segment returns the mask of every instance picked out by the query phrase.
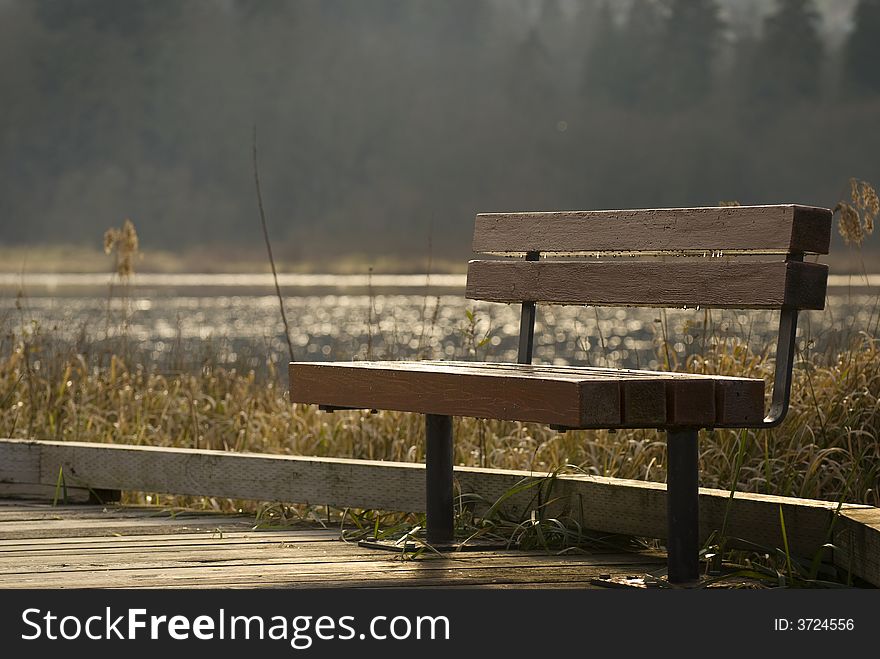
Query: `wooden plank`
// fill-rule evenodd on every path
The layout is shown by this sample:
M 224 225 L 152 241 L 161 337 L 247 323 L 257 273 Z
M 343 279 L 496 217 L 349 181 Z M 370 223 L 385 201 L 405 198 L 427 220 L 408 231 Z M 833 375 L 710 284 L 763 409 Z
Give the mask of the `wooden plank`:
M 19 543 L 18 548 L 0 552 L 0 588 L 42 587 L 161 588 L 178 587 L 355 587 L 422 586 L 447 587 L 494 585 L 586 584 L 597 574 L 640 574 L 663 567 L 663 557 L 656 552 L 603 551 L 564 556 L 551 551 L 485 551 L 443 555 L 427 554 L 416 560 L 400 561 L 394 553 L 372 551 L 338 539 L 338 531 L 290 529 L 264 534 L 283 541 L 257 542 L 263 534 L 232 532 L 238 541 L 248 536 L 248 543 L 230 542 L 224 537 L 183 531 L 183 537 L 155 536 L 35 540 L 38 550 Z M 22 505 L 5 510 L 8 518 L 0 527 L 24 523 L 36 525 L 50 521 L 49 513 L 58 512 L 78 533 L 96 533 L 98 508 L 89 505 L 80 516 L 76 508 Z M 169 522 L 150 507 L 125 508 L 113 507 L 102 509 L 106 521 L 135 526 Z M 238 523 L 243 516 L 213 515 L 208 516 L 215 522 Z M 14 541 L 0 541 L 1 547 L 16 547 Z M 193 519 L 201 519 L 206 515 L 195 511 Z
M 132 519 L 157 519 L 161 520 L 172 519 L 179 521 L 197 518 L 204 519 L 216 518 L 218 522 L 230 520 L 234 517 L 227 513 L 170 507 L 132 505 L 122 506 L 115 504 L 105 506 L 84 504 L 76 505 L 53 505 L 47 503 L 38 507 L 0 509 L 0 528 L 4 522 L 15 522 L 51 520 L 63 520 L 71 521 L 79 519 L 85 520 Z M 241 519 L 252 519 L 249 515 Z
M 488 501 L 495 501 L 517 484 L 524 482 L 536 483 L 535 487 L 507 500 L 507 513 L 516 517 L 527 515 L 538 499 L 554 502 L 549 507 L 548 515 L 574 516 L 585 527 L 621 534 L 664 538 L 666 531 L 665 507 L 666 499 L 665 485 L 660 483 L 579 475 L 567 475 L 543 479 L 540 483 L 540 496 L 535 474 L 520 471 L 456 468 L 456 477 L 464 492 L 477 492 Z M 706 539 L 713 530 L 720 530 L 724 523 L 725 510 L 730 507 L 726 528 L 730 534 L 761 544 L 776 546 L 781 540 L 779 525 L 778 506 L 782 505 L 799 519 L 788 526 L 797 529 L 797 538 L 789 537 L 790 544 L 800 550 L 813 550 L 824 542 L 836 503 L 739 493 L 732 500 L 728 491 L 700 488 L 701 537 Z
M 202 518 L 186 521 L 177 521 L 172 519 L 158 520 L 133 519 L 129 520 L 42 520 L 38 522 L 6 522 L 0 526 L 0 539 L 18 539 L 51 538 L 62 536 L 109 536 L 127 533 L 143 535 L 153 533 L 173 533 L 202 532 L 220 535 L 228 531 L 245 529 L 251 527 L 251 522 L 238 523 Z
M 19 484 L 37 485 L 41 484 L 40 475 L 40 459 L 42 451 L 39 445 L 24 445 L 18 444 L 12 445 L 0 442 L 0 465 L 2 469 L 0 473 L 0 485 Z M 54 488 L 56 480 L 51 483 Z
M 617 377 L 630 377 L 643 376 L 651 379 L 660 378 L 674 380 L 711 379 L 715 387 L 715 423 L 716 427 L 741 425 L 749 428 L 764 418 L 764 403 L 765 383 L 760 379 L 714 375 L 629 369 L 618 369 L 591 367 L 587 368 L 567 365 L 526 365 L 503 363 L 480 362 L 480 366 L 501 370 L 535 369 L 537 373 L 550 373 L 560 376 L 567 373 L 574 375 L 585 370 L 593 374 L 606 372 Z M 638 426 L 640 419 L 645 426 L 660 417 L 665 418 L 665 410 L 660 411 L 661 401 L 649 400 L 644 393 L 637 395 L 627 395 L 626 390 L 634 387 L 641 388 L 642 382 L 627 381 L 623 385 L 622 393 L 625 419 L 634 426 Z M 474 366 L 472 362 L 441 362 L 447 367 L 460 365 L 464 367 Z M 641 412 L 634 402 L 653 407 L 651 412 Z
M 40 481 L 40 460 L 41 452 L 38 446 L 23 450 L 19 448 L 10 451 L 6 445 L 0 443 L 0 491 L 0 497 L 17 499 L 40 498 L 53 500 L 57 498 L 62 501 L 85 503 L 89 501 L 91 494 L 88 489 L 69 486 L 58 489 L 57 479 L 50 483 Z
M 667 416 L 671 424 L 682 426 L 699 428 L 712 425 L 716 418 L 714 382 L 712 387 L 704 386 L 708 383 L 704 380 L 678 379 L 666 383 L 670 390 L 667 400 Z M 713 419 L 708 424 L 705 419 Z
M 198 532 L 190 530 L 185 533 L 125 534 L 116 534 L 109 536 L 73 536 L 38 538 L 0 539 L 0 555 L 10 552 L 25 551 L 34 553 L 41 552 L 52 552 L 75 553 L 83 551 L 143 551 L 147 549 L 166 547 L 174 548 L 194 546 L 283 544 L 298 543 L 321 543 L 338 537 L 338 532 L 330 535 L 287 530 L 265 530 L 244 532 L 240 530 L 225 530 L 222 535 L 210 530 Z
M 61 463 L 97 487 L 199 495 L 326 504 L 341 508 L 358 507 L 424 512 L 424 465 L 338 459 L 236 454 L 212 451 L 15 440 L 1 440 L 8 450 L 40 448 L 46 477 L 51 479 Z M 525 480 L 541 477 L 538 484 L 504 501 L 507 514 L 524 518 L 541 503 L 552 502 L 540 509 L 547 515 L 573 517 L 585 528 L 629 535 L 663 538 L 666 532 L 666 499 L 665 484 L 581 475 L 548 476 L 529 472 L 455 467 L 455 477 L 461 492 L 476 494 L 487 506 Z M 742 493 L 731 498 L 728 491 L 700 488 L 701 539 L 724 527 L 728 536 L 770 547 L 783 546 L 778 507 L 783 508 L 791 551 L 811 558 L 827 540 L 837 503 Z M 850 565 L 854 575 L 880 586 L 880 568 L 868 559 Z M 877 511 L 867 506 L 844 504 L 845 520 L 840 529 L 861 529 L 851 511 Z M 870 555 L 877 537 L 874 527 L 865 532 L 865 555 Z M 839 565 L 844 559 L 838 550 L 832 557 Z
M 295 533 L 289 533 L 290 542 L 240 546 L 217 544 L 213 545 L 205 544 L 186 547 L 149 547 L 125 551 L 94 548 L 85 548 L 75 554 L 57 550 L 51 553 L 29 554 L 25 550 L 0 556 L 0 574 L 80 570 L 85 568 L 122 569 L 134 567 L 164 568 L 180 565 L 194 565 L 232 563 L 245 565 L 272 564 L 329 563 L 347 561 L 401 560 L 394 552 L 377 553 L 374 549 L 361 548 L 355 544 L 342 542 L 339 538 L 317 542 L 296 542 Z M 531 562 L 550 564 L 559 558 L 558 552 L 544 551 L 535 552 L 513 549 L 500 551 L 470 551 L 457 554 L 444 554 L 447 559 L 467 562 L 498 561 L 502 559 L 522 561 L 525 554 Z M 609 564 L 620 562 L 618 557 L 629 552 L 588 552 L 594 562 L 603 561 Z M 650 558 L 662 560 L 662 555 L 639 552 L 639 562 Z M 435 555 L 429 552 L 421 556 L 418 560 L 435 560 Z
M 624 563 L 613 565 L 583 563 L 571 565 L 533 565 L 522 563 L 518 565 L 458 567 L 438 567 L 402 562 L 380 564 L 376 569 L 366 569 L 362 563 L 334 566 L 317 566 L 316 571 L 300 571 L 285 565 L 257 566 L 238 566 L 234 570 L 223 567 L 180 568 L 171 570 L 136 569 L 116 571 L 90 571 L 55 574 L 49 579 L 43 575 L 15 575 L 9 578 L 0 577 L 0 588 L 102 588 L 237 587 L 252 588 L 256 586 L 294 588 L 381 587 L 420 587 L 431 585 L 477 586 L 487 583 L 551 583 L 560 581 L 577 582 L 589 588 L 589 580 L 602 574 L 622 575 L 641 574 L 661 568 L 660 562 L 630 559 Z
M 160 545 L 143 547 L 115 548 L 85 546 L 71 552 L 60 549 L 32 553 L 24 549 L 0 553 L 0 572 L 39 570 L 42 564 L 46 571 L 65 568 L 72 568 L 83 563 L 113 566 L 136 565 L 150 565 L 173 561 L 181 563 L 192 562 L 207 562 L 215 560 L 260 562 L 265 559 L 282 559 L 294 562 L 340 561 L 340 544 L 345 546 L 345 560 L 375 560 L 376 550 L 360 548 L 356 545 L 342 542 L 337 531 L 336 536 L 319 542 L 285 542 L 234 544 L 215 544 L 203 541 L 197 545 L 167 546 Z M 475 560 L 487 552 L 468 552 L 467 556 Z M 295 540 L 296 532 L 289 532 L 287 537 Z M 383 556 L 390 559 L 395 554 L 389 553 Z
M 667 412 L 667 382 L 654 379 L 646 380 L 627 380 L 621 383 L 620 395 L 621 399 L 621 418 L 630 424 L 638 426 L 665 425 L 668 419 Z
M 753 424 L 763 418 L 764 384 L 761 380 L 738 378 L 722 379 L 723 387 L 711 376 L 644 371 L 507 364 L 420 361 L 416 362 L 372 362 L 290 363 L 289 368 L 291 401 L 343 408 L 390 409 L 402 411 L 538 422 L 573 428 L 624 428 L 681 425 L 704 426 Z
M 609 261 L 498 261 L 474 260 L 469 263 L 466 298 L 510 303 L 523 301 L 560 304 L 610 306 L 736 308 L 775 308 L 824 309 L 828 266 L 822 264 L 793 262 L 735 262 L 710 259 L 678 259 L 666 262 L 621 260 Z
M 109 529 L 148 528 L 165 529 L 164 533 L 170 533 L 177 529 L 213 529 L 225 527 L 247 530 L 253 526 L 253 520 L 248 516 L 237 517 L 230 515 L 200 515 L 175 517 L 171 516 L 151 516 L 145 514 L 128 518 L 124 517 L 86 518 L 63 515 L 53 518 L 5 521 L 0 524 L 0 534 L 36 530 L 40 532 L 39 537 L 59 537 L 45 534 L 42 532 L 54 529 L 61 531 L 66 528 L 86 530 L 91 529 Z
M 26 587 L 41 579 L 42 587 L 62 587 L 87 582 L 93 587 L 143 586 L 160 587 L 184 583 L 196 586 L 247 579 L 264 586 L 299 582 L 321 585 L 328 581 L 353 585 L 389 585 L 388 579 L 410 581 L 416 574 L 428 583 L 476 583 L 503 578 L 509 582 L 536 582 L 527 573 L 557 571 L 556 579 L 581 572 L 606 572 L 654 569 L 662 566 L 662 557 L 655 553 L 603 552 L 572 555 L 561 555 L 545 551 L 479 552 L 439 556 L 428 553 L 419 559 L 401 562 L 394 554 L 372 551 L 339 541 L 314 544 L 296 542 L 297 531 L 286 534 L 293 542 L 263 546 L 261 551 L 225 546 L 199 547 L 184 553 L 146 551 L 128 555 L 58 552 L 51 556 L 10 556 L 0 560 L 0 587 Z
M 429 366 L 444 370 L 457 367 L 468 368 L 478 367 L 494 373 L 503 369 L 519 372 L 530 372 L 539 377 L 545 376 L 582 378 L 584 373 L 597 377 L 606 374 L 618 377 L 641 377 L 672 379 L 705 379 L 729 381 L 733 383 L 744 382 L 748 383 L 761 381 L 753 378 L 683 372 L 603 367 L 590 367 L 562 364 L 522 364 L 507 362 L 482 362 L 444 361 L 421 361 L 417 362 L 391 361 L 352 362 L 367 367 L 378 365 L 407 369 L 413 364 Z
M 391 473 L 382 469 L 390 463 L 340 459 L 229 453 L 220 451 L 63 442 L 41 442 L 26 440 L 0 440 L 6 455 L 18 451 L 30 451 L 37 447 L 41 453 L 41 478 L 47 483 L 54 483 L 59 468 L 63 469 L 68 481 L 91 487 L 161 493 L 321 504 L 388 510 L 424 510 L 424 474 L 422 465 L 398 463 Z M 0 479 L 5 474 L 5 464 L 0 461 Z
M 84 560 L 93 562 L 97 560 L 129 560 L 139 561 L 148 557 L 154 560 L 166 559 L 185 560 L 204 557 L 206 553 L 222 551 L 224 557 L 235 558 L 250 558 L 273 555 L 282 550 L 300 557 L 324 556 L 334 552 L 335 544 L 340 541 L 338 532 L 334 538 L 313 539 L 303 542 L 287 542 L 284 538 L 269 542 L 251 542 L 217 543 L 211 541 L 225 539 L 216 534 L 187 533 L 184 537 L 191 538 L 194 534 L 200 541 L 173 545 L 168 543 L 101 546 L 96 543 L 83 543 L 79 545 L 50 545 L 31 550 L 24 546 L 0 552 L 0 571 L 8 570 L 10 565 L 22 569 L 30 565 L 37 566 L 42 560 L 47 571 L 54 564 L 69 564 Z M 98 540 L 105 539 L 99 536 L 84 536 Z M 289 532 L 288 537 L 295 535 Z
M 85 488 L 68 487 L 59 493 L 55 485 L 17 482 L 18 483 L 0 483 L 0 497 L 11 499 L 38 499 L 53 500 L 58 494 L 60 502 L 79 503 L 89 503 L 92 494 Z
M 290 364 L 290 396 L 292 401 L 343 407 L 375 408 L 436 414 L 528 421 L 565 426 L 619 426 L 621 422 L 619 384 L 608 377 L 555 378 L 511 373 L 504 377 L 475 368 L 444 371 L 433 368 L 370 367 L 350 366 L 357 363 L 295 363 Z
M 374 360 L 370 361 L 334 362 L 352 368 L 370 369 L 379 371 L 392 370 L 410 371 L 414 370 L 438 373 L 476 373 L 501 377 L 508 376 L 537 379 L 550 379 L 579 382 L 597 379 L 678 379 L 697 380 L 701 379 L 726 380 L 734 383 L 760 381 L 750 378 L 681 372 L 628 369 L 549 364 L 522 364 L 507 362 L 476 362 L 436 360 L 403 361 Z
M 764 381 L 747 380 L 743 382 L 735 382 L 723 379 L 715 379 L 715 401 L 716 427 L 753 427 L 759 425 L 764 417 L 764 399 L 765 385 Z
M 0 574 L 9 581 L 16 581 L 15 576 L 42 574 L 49 580 L 63 573 L 104 571 L 201 569 L 205 567 L 238 569 L 284 566 L 299 574 L 318 574 L 341 567 L 353 568 L 360 563 L 363 571 L 379 571 L 397 566 L 401 561 L 394 553 L 378 553 L 374 550 L 344 551 L 348 547 L 340 541 L 331 543 L 325 543 L 325 551 L 305 553 L 275 548 L 249 553 L 225 549 L 161 555 L 145 552 L 127 555 L 90 554 L 78 556 L 31 557 L 23 556 L 0 562 Z M 457 555 L 438 556 L 427 554 L 412 562 L 433 569 L 455 568 L 460 569 L 476 569 L 509 567 L 513 568 L 581 564 L 599 564 L 607 566 L 655 561 L 659 567 L 665 558 L 633 552 L 602 553 L 573 556 L 559 556 L 544 552 L 536 553 L 521 551 L 500 553 L 488 552 L 468 552 Z
M 827 209 L 796 205 L 623 210 L 499 213 L 483 213 L 476 216 L 473 250 L 478 253 L 524 253 L 529 251 L 567 253 L 624 252 L 628 251 L 673 252 L 714 251 L 776 253 L 793 252 L 828 253 L 832 212 Z
M 834 554 L 835 563 L 845 570 L 875 585 L 880 585 L 880 513 L 880 508 L 864 508 L 843 511 L 836 525 L 833 540 L 834 545 L 839 548 Z

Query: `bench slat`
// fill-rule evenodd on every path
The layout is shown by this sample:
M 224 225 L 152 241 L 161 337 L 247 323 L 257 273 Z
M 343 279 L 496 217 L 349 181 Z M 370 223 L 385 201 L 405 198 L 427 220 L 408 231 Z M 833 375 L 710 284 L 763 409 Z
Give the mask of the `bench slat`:
M 476 374 L 504 377 L 569 380 L 579 382 L 586 380 L 625 379 L 697 379 L 706 378 L 714 380 L 723 379 L 741 382 L 751 382 L 750 378 L 658 371 L 563 365 L 522 364 L 507 362 L 479 362 L 424 360 L 412 362 L 402 361 L 375 360 L 375 361 L 330 362 L 335 365 L 343 365 L 350 368 L 371 369 L 382 371 L 393 370 L 409 371 L 414 369 L 426 372 Z
M 385 409 L 433 414 L 527 421 L 577 428 L 663 427 L 678 425 L 733 425 L 754 423 L 763 417 L 764 384 L 761 380 L 643 371 L 524 365 L 426 361 L 422 362 L 366 362 L 290 363 L 290 393 L 292 401 L 344 408 Z
M 634 379 L 692 380 L 699 379 L 709 379 L 715 383 L 715 410 L 717 426 L 736 426 L 748 422 L 754 423 L 764 417 L 762 405 L 765 387 L 764 381 L 751 378 L 729 376 L 630 369 L 620 369 L 597 367 L 583 367 L 568 365 L 524 365 L 508 363 L 436 362 L 439 368 L 461 367 L 468 368 L 478 366 L 489 369 L 519 371 L 531 369 L 537 377 L 583 377 L 586 369 L 592 377 L 604 375 L 624 380 L 622 392 L 628 411 L 624 417 L 631 422 L 639 415 L 640 406 L 656 404 L 645 402 L 645 394 L 639 395 L 626 394 L 627 390 L 636 386 L 627 381 Z M 677 393 L 679 409 L 683 411 L 682 396 L 686 395 L 686 391 L 673 388 L 673 395 Z M 383 362 L 392 366 L 401 362 Z M 432 362 L 418 362 L 426 365 Z M 657 419 L 656 413 L 652 418 Z
M 519 254 L 531 251 L 551 253 L 640 252 L 680 252 L 718 251 L 764 253 L 828 253 L 832 212 L 828 209 L 796 205 L 754 206 L 627 210 L 497 213 L 478 214 L 476 218 L 473 247 L 476 253 Z
M 521 364 L 510 362 L 490 362 L 446 361 L 423 360 L 416 362 L 420 368 L 436 368 L 444 370 L 458 368 L 471 369 L 475 367 L 490 369 L 495 373 L 499 369 L 507 369 L 521 375 L 532 373 L 538 377 L 563 377 L 567 375 L 580 379 L 586 377 L 604 377 L 609 376 L 618 378 L 641 377 L 672 379 L 693 379 L 730 380 L 738 383 L 753 382 L 754 378 L 721 375 L 639 369 L 568 365 L 564 364 Z M 364 367 L 392 368 L 396 366 L 407 368 L 410 362 L 377 360 L 376 361 L 351 362 Z
M 385 409 L 433 414 L 528 421 L 577 427 L 584 420 L 592 424 L 616 426 L 620 424 L 620 401 L 618 384 L 607 377 L 580 381 L 570 378 L 547 378 L 506 376 L 462 369 L 446 371 L 419 368 L 416 362 L 412 368 L 363 368 L 351 363 L 331 363 L 327 364 L 293 363 L 290 367 L 290 388 L 292 401 L 344 407 Z M 582 410 L 581 395 L 587 397 Z
M 737 262 L 700 258 L 658 262 L 623 259 L 612 261 L 497 261 L 477 260 L 469 262 L 466 293 L 467 298 L 499 302 L 532 302 L 613 306 L 738 308 L 777 308 L 824 309 L 828 267 L 822 264 L 795 262 Z

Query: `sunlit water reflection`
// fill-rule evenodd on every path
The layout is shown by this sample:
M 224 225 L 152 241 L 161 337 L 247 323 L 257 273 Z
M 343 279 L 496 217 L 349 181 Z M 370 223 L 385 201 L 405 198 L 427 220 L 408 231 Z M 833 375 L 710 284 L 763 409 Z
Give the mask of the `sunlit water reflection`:
M 135 286 L 127 299 L 116 293 L 110 299 L 107 290 L 68 288 L 17 296 L 7 289 L 0 301 L 0 321 L 6 333 L 39 332 L 55 340 L 92 351 L 117 349 L 124 339 L 130 354 L 164 368 L 192 368 L 206 362 L 264 371 L 267 361 L 286 362 L 287 348 L 276 297 L 240 287 L 172 288 Z M 372 295 L 362 288 L 348 293 L 319 284 L 327 294 L 312 294 L 308 285 L 296 285 L 284 300 L 295 357 L 300 360 L 396 359 L 405 358 L 515 360 L 520 306 L 466 301 L 453 280 L 440 282 L 445 288 L 424 289 L 424 275 L 396 290 L 385 287 Z M 666 310 L 543 306 L 538 311 L 535 341 L 536 362 L 656 368 L 667 355 L 656 350 L 664 334 L 669 339 L 670 358 L 681 360 L 698 351 L 712 338 L 736 337 L 761 349 L 776 328 L 777 313 L 764 311 L 704 310 Z M 877 295 L 870 291 L 831 287 L 825 312 L 804 312 L 799 330 L 800 344 L 822 349 L 877 321 Z

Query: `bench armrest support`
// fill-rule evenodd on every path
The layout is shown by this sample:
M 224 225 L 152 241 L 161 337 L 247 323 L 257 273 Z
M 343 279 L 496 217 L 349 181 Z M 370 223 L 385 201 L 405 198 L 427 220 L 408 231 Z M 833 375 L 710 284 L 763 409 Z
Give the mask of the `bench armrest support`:
M 785 418 L 789 408 L 793 367 L 796 348 L 796 338 L 798 314 L 798 309 L 782 307 L 780 314 L 775 365 L 774 384 L 769 412 L 758 428 L 774 428 L 781 424 Z M 786 261 L 802 262 L 805 254 L 798 252 L 790 252 L 787 256 Z
M 772 428 L 781 424 L 785 417 L 789 408 L 792 377 L 796 344 L 796 337 L 798 314 L 798 309 L 783 308 L 780 315 L 775 365 L 774 384 L 769 412 L 758 428 Z

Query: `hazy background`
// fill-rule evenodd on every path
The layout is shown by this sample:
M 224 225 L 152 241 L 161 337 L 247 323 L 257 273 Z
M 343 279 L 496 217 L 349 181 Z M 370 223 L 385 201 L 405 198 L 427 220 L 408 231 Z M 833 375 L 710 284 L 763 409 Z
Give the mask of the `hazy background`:
M 251 165 L 251 130 L 257 125 L 263 191 L 276 250 L 286 264 L 342 257 L 425 254 L 430 235 L 435 258 L 466 259 L 476 211 L 712 205 L 723 199 L 751 203 L 795 202 L 831 206 L 847 192 L 850 175 L 880 183 L 880 0 L 616 0 L 54 0 L 0 0 L 0 241 L 5 246 L 64 244 L 100 246 L 102 231 L 132 217 L 145 250 L 187 251 L 198 248 L 221 255 L 212 269 L 262 249 Z

